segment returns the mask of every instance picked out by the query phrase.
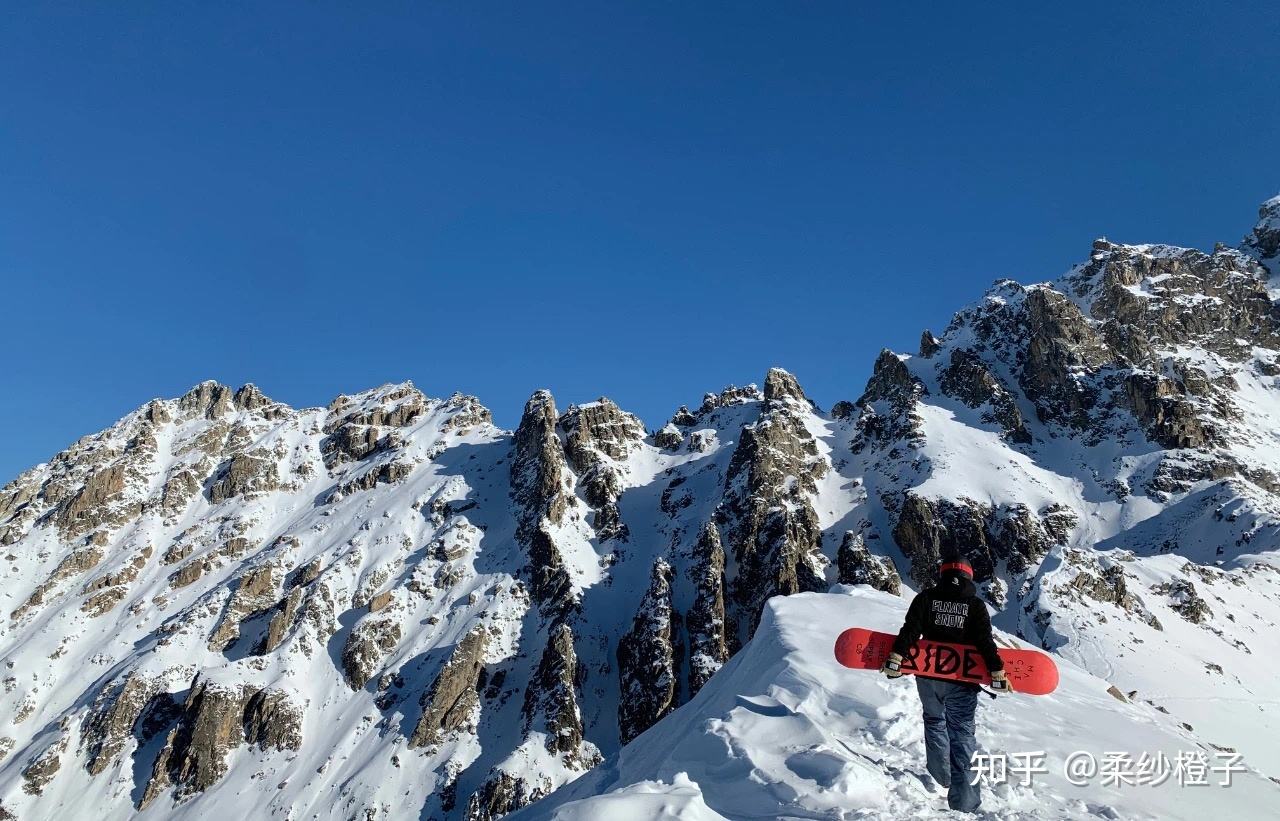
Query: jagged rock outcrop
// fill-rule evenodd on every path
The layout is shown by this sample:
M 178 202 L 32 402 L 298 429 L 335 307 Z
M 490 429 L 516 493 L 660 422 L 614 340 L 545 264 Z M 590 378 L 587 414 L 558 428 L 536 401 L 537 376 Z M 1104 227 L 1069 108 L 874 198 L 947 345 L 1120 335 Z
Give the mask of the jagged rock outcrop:
M 243 723 L 246 742 L 263 750 L 299 750 L 302 745 L 302 709 L 289 694 L 282 690 L 266 688 L 256 692 L 247 701 L 243 715 Z
M 226 756 L 248 741 L 262 748 L 298 750 L 302 744 L 302 709 L 285 692 L 271 688 L 255 689 L 249 686 L 218 684 L 197 676 L 161 751 L 154 762 L 151 777 L 143 792 L 139 807 L 145 808 L 172 788 L 175 799 L 180 801 L 217 783 L 227 771 Z
M 326 435 L 320 447 L 326 464 L 331 470 L 344 462 L 364 460 L 374 454 L 395 449 L 401 442 L 400 430 L 413 425 L 431 406 L 431 402 L 409 382 L 398 385 L 386 385 L 361 398 L 340 395 L 330 403 L 323 431 Z M 456 407 L 464 407 L 467 397 L 456 395 L 449 400 Z
M 758 386 L 751 384 L 743 387 L 731 386 L 724 388 L 719 394 L 709 393 L 705 394 L 702 402 L 695 416 L 695 421 L 699 422 L 717 409 L 745 404 L 763 398 Z
M 241 622 L 263 612 L 274 605 L 277 600 L 277 591 L 280 585 L 280 569 L 274 564 L 266 564 L 249 570 L 239 578 L 219 622 L 208 642 L 208 649 L 221 652 L 240 637 Z
M 918 354 L 921 358 L 930 358 L 940 350 L 942 346 L 940 341 L 934 335 L 930 330 L 926 329 L 922 332 L 919 345 Z
M 1099 368 L 1111 360 L 1111 353 L 1079 308 L 1071 299 L 1047 286 L 1038 286 L 1026 290 L 1024 323 L 1025 343 L 1024 358 L 1019 380 L 1025 394 L 1035 405 L 1040 419 L 1080 428 L 1087 424 L 1089 411 L 1097 397 L 1097 390 L 1089 381 L 1081 378 L 1083 372 Z
M 879 354 L 863 394 L 856 402 L 858 412 L 856 424 L 857 436 L 854 445 L 855 452 L 859 452 L 869 445 L 876 445 L 900 440 L 909 444 L 921 440 L 920 420 L 914 409 L 917 400 L 927 392 L 923 384 L 897 355 L 886 349 Z
M 567 567 L 550 531 L 550 526 L 561 524 L 572 501 L 562 447 L 556 431 L 557 416 L 553 398 L 548 391 L 537 391 L 526 404 L 520 423 L 515 433 L 510 474 L 512 495 L 517 507 L 518 537 L 525 546 L 533 596 L 538 603 L 550 611 L 562 611 L 571 602 L 572 588 Z
M 342 662 L 347 681 L 353 690 L 363 688 L 381 666 L 382 659 L 395 648 L 402 636 L 401 615 L 393 611 L 381 611 L 375 616 L 371 615 L 361 620 L 350 633 L 342 651 Z
M 1129 408 L 1145 428 L 1150 439 L 1165 448 L 1204 448 L 1216 439 L 1215 432 L 1200 418 L 1197 406 L 1187 398 L 1185 387 L 1175 380 L 1145 372 L 1134 372 L 1124 380 L 1125 395 Z
M 437 744 L 448 733 L 460 730 L 473 724 L 479 704 L 478 686 L 484 663 L 487 640 L 484 627 L 477 627 L 470 630 L 454 648 L 449 658 L 421 698 L 423 712 L 408 741 L 408 747 L 414 748 Z
M 250 452 L 236 454 L 209 488 L 209 500 L 215 504 L 243 495 L 268 492 L 280 488 L 280 481 L 275 459 L 269 451 L 260 449 Z
M 870 553 L 861 534 L 852 530 L 845 533 L 837 554 L 838 581 L 843 584 L 866 584 L 876 589 L 898 596 L 901 590 L 901 579 L 892 561 L 887 557 L 875 556 Z
M 1059 588 L 1056 592 L 1058 596 L 1069 599 L 1074 598 L 1113 605 L 1158 630 L 1163 629 L 1158 619 L 1149 611 L 1141 597 L 1129 589 L 1128 578 L 1121 563 L 1102 564 L 1078 551 L 1068 551 L 1063 558 L 1065 562 L 1077 569 L 1068 586 Z
M 738 625 L 753 633 L 764 601 L 771 596 L 825 589 L 824 573 L 825 561 L 820 552 L 821 532 L 811 500 L 816 482 L 827 471 L 827 463 L 819 457 L 815 440 L 804 424 L 796 405 L 773 400 L 755 423 L 744 427 L 726 473 L 724 500 L 715 513 L 739 568 L 730 592 L 741 615 Z
M 31 795 L 40 795 L 48 784 L 61 768 L 61 756 L 65 752 L 69 740 L 66 732 L 59 728 L 54 739 L 29 761 L 22 771 L 23 791 Z
M 622 743 L 627 743 L 675 708 L 678 689 L 678 664 L 675 615 L 672 599 L 672 568 L 668 562 L 660 558 L 654 563 L 648 587 L 633 620 L 631 630 L 619 640 L 617 653 L 620 687 L 618 724 Z
M 290 589 L 286 595 L 276 606 L 270 617 L 267 630 L 260 646 L 254 651 L 259 655 L 266 655 L 271 653 L 282 644 L 288 632 L 296 623 L 304 595 L 301 585 Z
M 626 459 L 630 452 L 641 444 L 645 436 L 644 424 L 633 415 L 623 411 L 609 399 L 601 398 L 595 402 L 579 406 L 574 404 L 557 422 L 565 436 L 564 451 L 575 470 L 587 501 L 595 510 L 593 525 L 600 539 L 626 539 L 627 530 L 617 505 L 623 484 L 622 468 L 616 463 Z
M 412 472 L 414 466 L 407 462 L 395 460 L 373 466 L 358 473 L 352 478 L 338 484 L 329 498 L 330 502 L 337 501 L 349 494 L 359 491 L 370 490 L 380 484 L 389 485 L 395 484 L 407 478 Z
M 789 400 L 809 405 L 809 401 L 794 375 L 781 368 L 773 367 L 767 372 L 763 394 L 765 401 L 770 402 L 781 402 Z
M 1172 609 L 1185 619 L 1194 624 L 1201 624 L 1213 618 L 1213 612 L 1207 603 L 1199 594 L 1194 584 L 1190 580 L 1178 579 L 1152 588 L 1153 592 L 1167 595 Z
M 150 545 L 144 545 L 131 560 L 118 571 L 105 574 L 87 583 L 81 590 L 81 594 L 88 597 L 81 605 L 81 610 L 91 616 L 98 617 L 108 612 L 127 595 L 129 587 L 146 565 L 153 552 Z
M 954 551 L 966 556 L 973 567 L 976 581 L 980 583 L 994 579 L 997 564 L 1003 561 L 1012 573 L 1024 572 L 1031 562 L 1037 561 L 1055 544 L 1063 543 L 1074 524 L 1074 519 L 1061 509 L 1048 508 L 1035 515 L 1024 505 L 998 506 L 981 505 L 971 500 L 926 499 L 909 492 L 903 499 L 893 534 L 895 541 L 911 563 L 911 576 L 918 585 L 927 585 L 935 577 L 940 556 L 944 553 Z
M 982 421 L 1000 426 L 1011 441 L 1023 444 L 1031 443 L 1031 436 L 1026 427 L 1015 397 L 993 373 L 976 353 L 968 349 L 954 349 L 951 354 L 949 365 L 942 373 L 940 383 L 943 393 L 957 399 L 972 408 L 985 407 Z
M 1279 343 L 1277 312 L 1268 294 L 1265 275 L 1250 256 L 1221 246 L 1209 255 L 1198 250 L 1156 246 L 1122 246 L 1098 240 L 1090 261 L 1067 279 L 1076 294 L 1091 296 L 1091 316 L 1102 323 L 1103 333 L 1134 366 L 1150 367 L 1156 364 L 1154 350 L 1193 344 L 1232 360 L 1244 359 L 1255 345 L 1275 349 Z
M 211 420 L 231 412 L 234 393 L 230 387 L 208 380 L 196 386 L 177 400 L 178 411 L 184 418 L 201 417 Z
M 1274 275 L 1277 271 L 1276 262 L 1280 255 L 1280 195 L 1267 200 L 1259 209 L 1258 223 L 1245 241 L 1245 248 L 1255 254 Z
M 736 639 L 737 631 L 728 625 L 725 602 L 725 556 L 719 532 L 714 523 L 708 522 L 702 528 L 692 551 L 692 576 L 695 587 L 694 600 L 685 617 L 685 623 L 689 645 L 689 663 L 688 686 L 690 697 L 697 693 L 728 659 L 730 654 L 730 638 Z
M 664 450 L 673 451 L 679 450 L 684 442 L 684 434 L 674 422 L 671 422 L 666 425 L 654 433 L 654 444 L 658 447 Z
M 173 787 L 177 800 L 202 791 L 213 785 L 226 773 L 226 754 L 242 745 L 244 739 L 243 712 L 248 696 L 243 686 L 225 686 L 198 677 L 193 683 L 177 724 L 171 729 L 165 743 L 153 766 L 151 778 L 144 791 L 139 807 L 144 808 Z
M 133 736 L 135 726 L 160 692 L 161 683 L 156 679 L 134 671 L 108 684 L 97 697 L 82 729 L 80 741 L 86 752 L 86 768 L 91 775 L 97 775 L 117 759 Z
M 599 762 L 599 754 L 592 745 L 584 744 L 584 730 L 578 698 L 575 689 L 579 670 L 572 629 L 567 623 L 561 622 L 552 627 L 547 645 L 525 693 L 523 712 L 526 734 L 533 728 L 545 733 L 545 745 L 548 751 L 560 757 L 567 767 L 579 770 L 587 769 Z
M 526 779 L 499 770 L 492 775 L 468 800 L 464 817 L 466 821 L 493 821 L 530 804 L 548 794 L 550 790 L 545 784 L 533 783 Z

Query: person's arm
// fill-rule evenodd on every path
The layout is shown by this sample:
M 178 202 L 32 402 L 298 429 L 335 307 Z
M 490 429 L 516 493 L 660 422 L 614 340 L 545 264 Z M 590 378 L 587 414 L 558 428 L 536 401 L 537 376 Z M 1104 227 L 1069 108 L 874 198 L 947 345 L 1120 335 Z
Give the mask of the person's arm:
M 975 596 L 971 610 L 972 618 L 970 628 L 971 632 L 970 643 L 977 647 L 985 662 L 990 673 L 1003 670 L 1004 664 L 998 653 L 998 649 L 995 643 L 989 615 L 985 603 Z
M 899 632 L 893 646 L 893 651 L 903 658 L 907 656 L 911 648 L 922 633 L 922 622 L 924 615 L 923 594 L 917 594 L 909 607 L 903 626 Z

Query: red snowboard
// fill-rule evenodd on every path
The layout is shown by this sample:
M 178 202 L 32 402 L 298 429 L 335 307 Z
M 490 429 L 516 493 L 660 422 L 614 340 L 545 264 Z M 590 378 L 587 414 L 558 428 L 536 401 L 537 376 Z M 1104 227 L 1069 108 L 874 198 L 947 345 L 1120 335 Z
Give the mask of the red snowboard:
M 991 678 L 980 653 L 974 647 L 919 639 L 902 663 L 902 672 L 934 678 L 990 684 Z M 1058 684 L 1059 676 L 1056 666 L 1049 656 L 1039 651 L 1001 648 L 998 652 L 1013 691 L 1033 695 L 1044 695 L 1052 692 Z M 879 669 L 892 651 L 895 635 L 859 628 L 850 628 L 841 633 L 835 644 L 835 657 L 842 665 L 856 669 Z

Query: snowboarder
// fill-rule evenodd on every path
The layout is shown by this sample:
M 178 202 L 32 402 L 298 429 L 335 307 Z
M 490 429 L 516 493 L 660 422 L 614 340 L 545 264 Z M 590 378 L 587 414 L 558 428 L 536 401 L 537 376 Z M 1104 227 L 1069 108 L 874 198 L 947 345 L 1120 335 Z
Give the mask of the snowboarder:
M 890 679 L 902 677 L 901 663 L 919 638 L 975 646 L 981 654 L 991 674 L 993 691 L 1009 692 L 1009 684 L 998 654 L 986 605 L 976 594 L 971 565 L 959 554 L 951 553 L 943 556 L 939 569 L 939 583 L 916 595 L 910 606 L 903 626 L 881 671 Z M 917 675 L 915 679 L 922 705 L 928 773 L 947 791 L 950 809 L 975 813 L 981 801 L 980 790 L 971 777 L 971 760 L 976 748 L 974 729 L 979 687 L 973 683 L 935 679 Z

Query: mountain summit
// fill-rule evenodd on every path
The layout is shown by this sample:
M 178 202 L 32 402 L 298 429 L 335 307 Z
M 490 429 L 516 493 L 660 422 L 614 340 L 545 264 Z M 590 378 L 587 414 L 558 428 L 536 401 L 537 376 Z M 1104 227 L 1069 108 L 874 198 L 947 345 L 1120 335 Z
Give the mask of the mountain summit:
M 1042 747 L 1056 720 L 1090 723 L 1071 737 L 1119 738 L 1127 728 L 1157 744 L 1239 749 L 1252 772 L 1247 790 L 1219 792 L 1223 808 L 1276 797 L 1263 775 L 1280 775 L 1280 713 L 1272 692 L 1280 615 L 1280 316 L 1269 285 L 1280 247 L 1280 198 L 1272 199 L 1241 248 L 1193 249 L 1096 241 L 1087 259 L 1052 283 L 998 282 L 938 335 L 925 331 L 916 355 L 881 352 L 862 396 L 821 411 L 786 370 L 768 370 L 763 383 L 712 392 L 653 432 L 608 398 L 560 409 L 549 391 L 533 393 L 515 431 L 499 430 L 475 397 L 428 398 L 408 382 L 335 398 L 326 408 L 292 409 L 256 389 L 204 382 L 179 398 L 154 400 L 0 488 L 3 587 L 0 816 L 203 817 L 498 819 L 594 773 L 540 807 L 565 813 L 595 790 L 685 795 L 691 818 L 736 816 L 734 782 L 771 783 L 779 815 L 868 811 L 899 818 L 926 798 L 874 799 L 875 789 L 897 789 L 902 729 L 881 725 L 906 707 L 874 687 L 825 658 L 805 659 L 802 687 L 791 655 L 864 620 L 892 622 L 896 598 L 927 582 L 944 550 L 964 551 L 1004 634 L 1059 655 L 1070 686 L 1035 703 L 1043 730 L 1015 700 L 1019 741 Z M 694 767 L 669 773 L 656 764 L 655 742 L 730 716 L 738 689 L 776 688 L 774 700 L 812 724 L 821 711 L 862 716 L 856 749 L 816 738 L 808 753 L 794 751 L 781 725 L 737 714 L 722 740 L 757 720 L 770 728 L 745 754 L 726 757 L 705 790 Z M 1084 792 L 1063 814 L 1116 804 Z M 757 699 L 741 709 L 778 720 L 782 707 Z M 1120 805 L 1134 812 L 1176 812 L 1175 803 Z M 1032 813 L 1033 797 L 1001 798 Z M 762 650 L 760 633 L 787 640 Z

